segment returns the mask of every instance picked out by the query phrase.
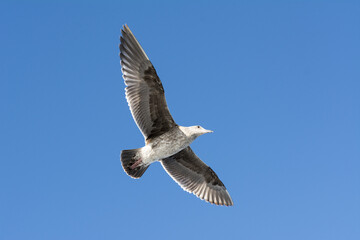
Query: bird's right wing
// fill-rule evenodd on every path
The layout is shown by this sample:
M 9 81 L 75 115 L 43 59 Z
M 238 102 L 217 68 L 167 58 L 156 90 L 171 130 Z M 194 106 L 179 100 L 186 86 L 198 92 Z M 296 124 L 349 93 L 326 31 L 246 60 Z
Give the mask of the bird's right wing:
M 165 98 L 163 86 L 157 74 L 155 69 L 144 51 L 127 25 L 125 25 L 121 31 L 122 35 L 120 38 L 121 42 L 119 47 L 120 49 L 121 68 L 126 86 L 126 97 L 134 120 L 144 136 L 146 140 L 157 136 L 169 130 L 176 125 L 169 111 Z
M 220 205 L 232 206 L 233 202 L 226 188 L 213 170 L 197 157 L 190 147 L 188 147 L 172 156 L 165 159 L 161 160 L 161 164 L 169 175 L 185 190 L 208 202 Z

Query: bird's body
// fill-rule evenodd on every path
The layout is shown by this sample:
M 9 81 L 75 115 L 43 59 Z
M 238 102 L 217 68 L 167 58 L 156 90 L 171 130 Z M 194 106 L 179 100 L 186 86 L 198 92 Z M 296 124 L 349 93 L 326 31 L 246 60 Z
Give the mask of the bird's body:
M 229 206 L 233 205 L 231 198 L 223 184 L 212 169 L 200 160 L 191 149 L 189 145 L 199 136 L 206 133 L 213 132 L 198 126 L 185 127 L 177 125 L 173 119 L 170 113 L 166 103 L 163 86 L 153 66 L 138 42 L 128 27 L 125 24 L 122 34 L 120 48 L 120 54 L 123 76 L 126 86 L 126 96 L 131 112 L 136 123 L 143 134 L 145 139 L 145 146 L 141 148 L 122 151 L 121 156 L 122 165 L 126 173 L 133 178 L 140 178 L 152 162 L 159 161 L 170 176 L 185 190 L 193 193 L 200 198 L 212 203 Z
M 177 153 L 190 145 L 192 141 L 194 141 L 198 134 L 204 133 L 211 132 L 210 130 L 205 130 L 199 126 L 191 127 L 176 126 L 168 131 L 152 139 L 147 140 L 145 146 L 141 148 L 138 153 L 139 157 L 142 161 L 141 165 L 148 165 L 154 162 L 171 156 Z M 198 128 L 200 130 L 195 132 L 190 130 Z
M 145 148 L 144 154 L 148 160 L 145 161 L 151 163 L 171 156 L 175 154 L 186 147 L 190 145 L 191 142 L 189 138 L 187 138 L 185 134 L 181 131 L 179 127 L 175 127 L 167 132 L 151 140 L 147 141 Z

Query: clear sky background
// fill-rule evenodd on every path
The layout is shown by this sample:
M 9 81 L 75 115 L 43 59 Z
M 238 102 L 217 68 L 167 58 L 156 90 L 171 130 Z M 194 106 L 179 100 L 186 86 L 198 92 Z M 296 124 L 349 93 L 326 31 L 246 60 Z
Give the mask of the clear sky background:
M 214 239 L 279 240 L 360 239 L 360 1 L 230 1 L 226 2 L 124 1 L 89 3 L 85 1 L 54 3 L 42 1 L 31 3 L 2 1 L 0 5 L 0 147 L 0 240 L 45 239 Z M 199 137 L 191 146 L 202 160 L 212 167 L 229 190 L 235 205 L 231 207 L 220 207 L 209 204 L 184 191 L 168 176 L 159 163 L 153 164 L 139 181 L 132 179 L 123 172 L 119 158 L 120 150 L 142 147 L 144 141 L 132 118 L 126 102 L 118 55 L 120 29 L 125 22 L 129 25 L 153 63 L 163 83 L 170 110 L 178 124 L 187 126 L 199 124 L 215 133 Z

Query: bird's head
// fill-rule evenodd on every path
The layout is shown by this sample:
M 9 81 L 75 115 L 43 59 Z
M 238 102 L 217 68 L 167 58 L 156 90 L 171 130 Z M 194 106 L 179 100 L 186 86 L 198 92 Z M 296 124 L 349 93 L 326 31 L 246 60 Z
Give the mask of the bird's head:
M 180 128 L 184 133 L 185 135 L 193 140 L 194 140 L 199 136 L 200 136 L 206 133 L 210 133 L 213 132 L 213 131 L 205 129 L 202 127 L 198 125 L 196 126 L 184 127 L 180 127 Z

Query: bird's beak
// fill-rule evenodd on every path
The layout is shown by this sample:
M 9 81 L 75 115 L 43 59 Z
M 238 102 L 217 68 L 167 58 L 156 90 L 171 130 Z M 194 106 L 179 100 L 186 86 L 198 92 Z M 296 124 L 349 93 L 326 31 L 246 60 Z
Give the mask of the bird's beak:
M 213 133 L 213 131 L 211 130 L 206 130 L 206 133 Z

